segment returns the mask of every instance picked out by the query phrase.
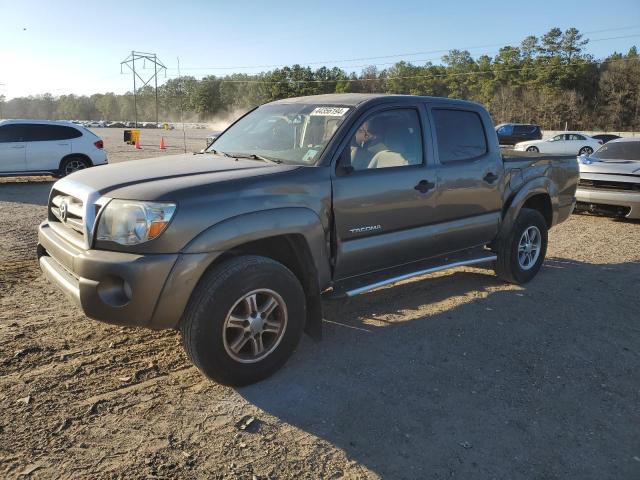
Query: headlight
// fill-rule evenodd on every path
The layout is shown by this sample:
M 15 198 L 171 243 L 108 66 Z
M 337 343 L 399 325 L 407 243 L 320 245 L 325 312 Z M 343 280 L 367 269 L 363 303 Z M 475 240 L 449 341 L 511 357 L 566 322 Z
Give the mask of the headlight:
M 156 238 L 165 230 L 175 211 L 176 205 L 172 203 L 161 203 L 120 200 L 111 200 L 106 206 L 100 217 L 96 238 L 101 241 L 110 241 L 125 245 L 136 245 Z

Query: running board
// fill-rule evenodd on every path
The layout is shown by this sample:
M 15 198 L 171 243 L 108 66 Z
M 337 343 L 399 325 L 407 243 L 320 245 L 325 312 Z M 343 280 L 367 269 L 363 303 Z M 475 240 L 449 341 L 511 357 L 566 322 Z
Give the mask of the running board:
M 330 298 L 336 298 L 353 297 L 370 291 L 375 289 L 415 277 L 463 266 L 468 266 L 492 262 L 497 260 L 497 256 L 489 252 L 483 253 L 479 256 L 475 256 L 471 258 L 466 258 L 453 261 L 449 257 L 449 262 L 433 265 L 433 259 L 430 266 L 423 265 L 425 267 L 403 273 L 394 275 L 369 283 L 343 281 L 341 286 L 337 286 L 328 296 Z M 379 278 L 383 271 L 376 276 Z M 352 282 L 352 286 L 347 284 Z M 418 266 L 414 263 L 413 267 Z M 370 278 L 370 281 L 374 279 Z

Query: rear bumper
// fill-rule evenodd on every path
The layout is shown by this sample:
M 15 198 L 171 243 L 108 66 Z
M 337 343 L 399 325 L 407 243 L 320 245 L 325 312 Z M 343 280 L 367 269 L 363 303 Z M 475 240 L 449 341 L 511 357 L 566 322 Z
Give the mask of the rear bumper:
M 629 191 L 616 191 L 581 188 L 579 187 L 576 193 L 576 198 L 578 202 L 586 204 L 599 205 L 607 205 L 628 208 L 629 212 L 624 215 L 626 218 L 635 219 L 640 219 L 640 193 Z
M 150 327 L 155 310 L 165 284 L 178 257 L 178 254 L 144 255 L 94 250 L 81 250 L 60 237 L 45 222 L 39 226 L 39 236 L 38 255 L 41 268 L 46 278 L 56 285 L 91 318 L 113 324 Z

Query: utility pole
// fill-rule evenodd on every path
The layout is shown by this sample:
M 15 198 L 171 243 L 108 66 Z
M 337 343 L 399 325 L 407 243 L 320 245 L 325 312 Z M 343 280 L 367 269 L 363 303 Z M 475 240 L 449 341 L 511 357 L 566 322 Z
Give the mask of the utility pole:
M 164 69 L 166 77 L 166 66 L 160 61 L 155 53 L 149 53 L 132 51 L 130 55 L 121 62 L 121 73 L 123 73 L 123 65 L 125 65 L 132 71 L 133 81 L 134 109 L 134 119 L 135 125 L 137 128 L 137 87 L 136 76 L 142 83 L 141 88 L 144 87 L 154 80 L 155 92 L 156 125 L 159 121 L 158 92 L 157 79 L 158 73 Z M 154 73 L 148 78 L 143 78 L 136 69 L 136 60 L 143 60 L 143 70 L 146 66 L 146 61 L 152 62 L 154 66 Z

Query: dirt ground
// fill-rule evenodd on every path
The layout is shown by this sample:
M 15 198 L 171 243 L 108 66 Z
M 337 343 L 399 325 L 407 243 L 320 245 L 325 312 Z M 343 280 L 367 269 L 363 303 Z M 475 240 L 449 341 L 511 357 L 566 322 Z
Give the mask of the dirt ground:
M 640 479 L 640 223 L 577 215 L 551 231 L 548 258 L 538 278 L 523 287 L 504 285 L 485 269 L 463 268 L 380 290 L 345 302 L 326 304 L 325 340 L 317 343 L 305 337 L 286 367 L 267 381 L 237 390 L 207 381 L 187 362 L 177 333 L 120 328 L 91 321 L 42 278 L 35 258 L 36 226 L 44 217 L 51 178 L 0 179 L 0 478 L 221 478 L 574 479 Z M 122 130 L 101 129 L 111 162 L 156 155 L 161 133 L 173 151 L 180 149 L 182 132 L 144 131 L 141 152 L 120 143 Z M 189 150 L 202 148 L 207 131 L 187 131 Z

